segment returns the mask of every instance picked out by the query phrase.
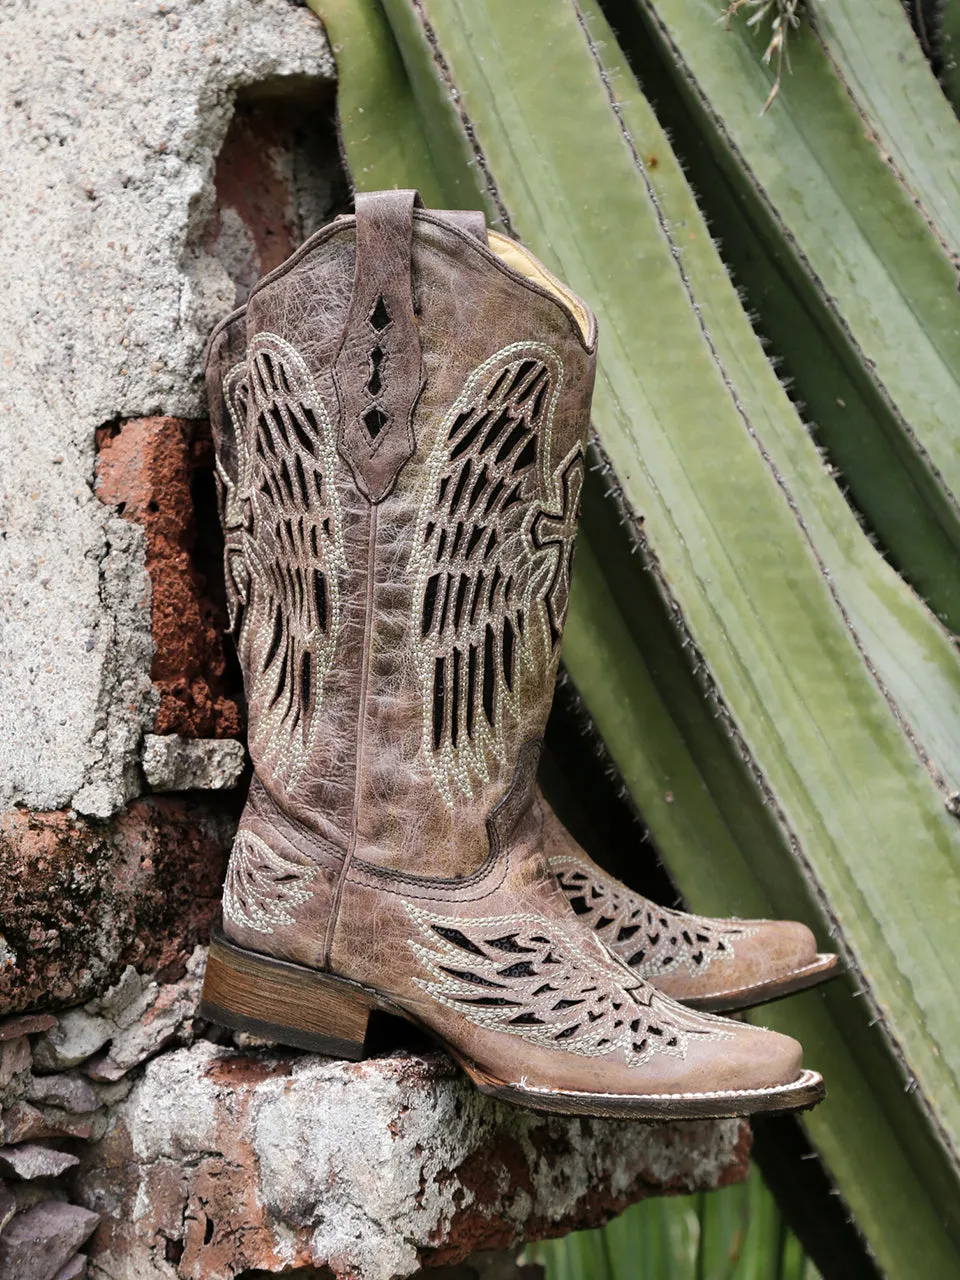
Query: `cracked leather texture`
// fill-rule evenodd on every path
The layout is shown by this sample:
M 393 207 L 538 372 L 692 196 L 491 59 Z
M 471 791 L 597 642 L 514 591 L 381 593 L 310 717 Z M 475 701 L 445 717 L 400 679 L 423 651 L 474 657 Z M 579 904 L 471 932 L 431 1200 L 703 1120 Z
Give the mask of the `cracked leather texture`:
M 554 874 L 584 926 L 593 930 L 598 939 L 637 974 L 677 1000 L 713 998 L 734 992 L 743 993 L 786 977 L 817 960 L 816 939 L 802 922 L 708 918 L 659 906 L 637 894 L 598 866 L 565 828 L 542 795 L 536 801 L 542 815 L 544 849 Z
M 556 464 L 585 439 L 596 360 L 569 311 L 542 290 L 517 276 L 479 242 L 430 213 L 413 213 L 412 275 L 425 383 L 412 416 L 417 451 L 401 469 L 389 494 L 375 505 L 362 491 L 340 452 L 332 479 L 340 498 L 345 569 L 340 589 L 340 622 L 334 659 L 325 678 L 324 700 L 312 752 L 291 789 L 253 760 L 265 789 L 289 816 L 364 862 L 412 875 L 424 874 L 424 849 L 429 849 L 429 875 L 444 877 L 471 876 L 488 856 L 486 817 L 511 783 L 521 744 L 541 738 L 552 697 L 556 663 L 519 666 L 519 697 L 505 715 L 502 757 L 487 761 L 487 778 L 475 778 L 472 796 L 456 792 L 450 805 L 436 788 L 424 737 L 422 691 L 414 657 L 412 539 L 428 481 L 425 464 L 447 413 L 475 369 L 511 343 L 546 343 L 563 362 L 564 376 L 554 414 L 551 462 Z M 226 471 L 235 452 L 229 415 L 223 408 L 222 382 L 251 338 L 271 332 L 290 344 L 309 366 L 316 390 L 333 422 L 340 420 L 334 369 L 343 328 L 348 322 L 355 264 L 353 219 L 341 219 L 319 234 L 255 290 L 245 309 L 227 320 L 211 341 L 208 369 L 214 438 Z M 263 709 L 251 702 L 249 717 L 254 723 Z M 361 686 L 365 685 L 365 715 L 360 714 Z
M 553 695 L 579 495 L 576 470 L 586 435 L 595 368 L 595 324 L 588 312 L 587 334 L 562 300 L 505 265 L 484 243 L 481 215 L 434 214 L 393 193 L 361 204 L 368 231 L 386 219 L 385 263 L 369 260 L 377 232 L 358 242 L 357 220 L 343 217 L 316 234 L 213 333 L 207 357 L 210 404 L 239 645 L 248 695 L 255 774 L 230 872 L 224 931 L 239 946 L 338 974 L 381 991 L 464 1055 L 504 1079 L 543 1088 L 631 1094 L 774 1088 L 798 1076 L 801 1048 L 791 1039 L 685 1010 L 638 978 L 581 924 L 549 869 L 535 781 L 540 742 Z M 344 429 L 320 483 L 336 487 L 336 509 L 328 534 L 343 555 L 323 560 L 313 500 L 291 511 L 318 448 L 299 439 L 322 419 L 345 423 L 370 390 L 369 319 L 382 295 L 388 316 L 403 319 L 410 350 L 379 365 L 402 373 L 395 442 L 375 465 Z M 260 747 L 259 720 L 271 716 L 295 738 L 296 778 Z M 338 574 L 336 635 L 314 592 L 317 568 Z M 257 373 L 252 352 L 289 348 L 303 361 L 308 379 L 292 357 Z M 248 546 L 271 530 L 277 552 L 270 560 Z M 320 689 L 314 673 L 325 644 L 334 646 Z M 409 216 L 408 280 L 399 280 Z M 489 571 L 482 574 L 471 557 L 485 555 Z M 310 546 L 309 564 L 290 550 Z
M 355 272 L 352 295 L 333 371 L 339 399 L 338 438 L 340 452 L 350 466 L 359 489 L 373 502 L 380 502 L 391 489 L 397 475 L 416 447 L 411 418 L 423 383 L 418 325 L 413 310 L 411 258 L 415 193 L 409 190 L 374 194 L 357 193 L 355 235 Z

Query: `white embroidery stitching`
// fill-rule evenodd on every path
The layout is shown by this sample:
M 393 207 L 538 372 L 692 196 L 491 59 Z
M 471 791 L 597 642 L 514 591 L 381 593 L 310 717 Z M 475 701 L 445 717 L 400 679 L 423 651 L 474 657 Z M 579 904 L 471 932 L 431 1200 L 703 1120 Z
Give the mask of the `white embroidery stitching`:
M 273 333 L 260 333 L 251 342 L 245 362 L 232 368 L 224 379 L 224 393 L 237 443 L 237 482 L 233 484 L 218 460 L 218 475 L 224 490 L 225 563 L 233 624 L 242 609 L 237 643 L 248 678 L 248 700 L 257 709 L 250 722 L 250 748 L 258 767 L 289 790 L 295 786 L 308 759 L 318 727 L 326 677 L 336 649 L 341 617 L 340 576 L 346 569 L 340 503 L 333 480 L 336 452 L 333 428 L 304 360 L 291 345 Z
M 785 1099 L 821 1082 L 823 1077 L 818 1072 L 805 1068 L 796 1080 L 783 1084 L 750 1088 L 693 1092 L 647 1093 L 636 1095 L 596 1091 L 587 1092 L 567 1090 L 531 1085 L 524 1076 L 513 1087 L 532 1093 L 589 1099 L 602 1098 L 624 1098 L 637 1097 L 641 1100 L 654 1099 L 675 1100 L 679 1099 L 702 1100 L 731 1098 L 736 1099 L 746 1099 L 777 1095 L 782 1095 Z M 767 1028 L 754 1028 L 759 1031 Z
M 561 888 L 585 923 L 594 929 L 598 938 L 636 974 L 645 979 L 656 978 L 685 967 L 692 976 L 703 974 L 711 964 L 733 961 L 735 954 L 735 942 L 753 936 L 757 930 L 745 922 L 716 920 L 664 908 L 628 891 L 615 880 L 587 866 L 573 854 L 550 857 L 550 866 Z
M 295 918 L 288 909 L 303 905 L 314 895 L 310 886 L 316 875 L 316 867 L 299 864 L 282 856 L 252 832 L 241 829 L 236 837 L 230 859 L 223 894 L 223 915 L 225 920 L 239 927 L 270 935 L 277 926 L 295 924 Z
M 563 363 L 552 349 L 540 343 L 512 343 L 474 370 L 440 427 L 427 464 L 422 502 L 414 531 L 411 570 L 415 579 L 412 625 L 415 661 L 422 689 L 424 750 L 439 792 L 452 807 L 455 789 L 470 798 L 475 780 L 487 781 L 491 759 L 506 761 L 505 715 L 517 715 L 521 666 L 550 678 L 556 666 L 569 589 L 569 568 L 583 478 L 583 452 L 579 443 L 553 466 L 553 418 L 563 383 Z
M 621 1052 L 628 1065 L 639 1066 L 658 1053 L 684 1058 L 690 1037 L 713 1039 L 730 1036 L 722 1022 L 684 1010 L 638 980 L 589 933 L 579 940 L 552 919 L 529 913 L 474 919 L 457 919 L 436 915 L 407 903 L 407 909 L 420 934 L 409 943 L 428 976 L 413 981 L 437 1002 L 458 1012 L 476 1025 L 518 1036 L 541 1047 L 595 1057 Z

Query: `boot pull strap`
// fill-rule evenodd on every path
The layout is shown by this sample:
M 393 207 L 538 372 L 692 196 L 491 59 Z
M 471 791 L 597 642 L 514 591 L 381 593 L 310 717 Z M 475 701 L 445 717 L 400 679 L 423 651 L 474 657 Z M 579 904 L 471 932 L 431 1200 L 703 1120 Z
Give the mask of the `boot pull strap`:
M 366 497 L 378 503 L 391 489 L 400 470 L 416 449 L 411 418 L 423 384 L 420 341 L 413 306 L 411 262 L 413 207 L 423 207 L 419 194 L 410 189 L 356 194 L 356 260 L 353 293 L 333 371 L 339 402 L 338 446 Z

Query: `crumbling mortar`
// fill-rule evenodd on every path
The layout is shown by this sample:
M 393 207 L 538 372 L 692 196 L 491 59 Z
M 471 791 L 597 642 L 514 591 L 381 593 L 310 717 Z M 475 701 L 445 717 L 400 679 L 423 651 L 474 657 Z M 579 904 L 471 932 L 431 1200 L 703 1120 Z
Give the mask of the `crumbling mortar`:
M 104 634 L 101 678 L 90 737 L 91 749 L 96 753 L 85 767 L 87 781 L 72 797 L 72 807 L 79 813 L 98 818 L 107 818 L 144 790 L 139 760 L 141 734 L 150 727 L 160 699 L 147 674 L 153 657 L 153 642 L 150 630 L 152 590 L 146 567 L 146 540 L 142 530 L 129 524 L 120 527 L 112 514 L 104 519 L 104 544 L 98 560 L 99 597 L 101 616 L 97 631 Z M 116 583 L 111 580 L 110 568 L 121 554 L 128 560 L 126 578 L 130 589 L 126 601 L 116 601 Z M 126 604 L 127 617 L 122 624 L 117 607 L 118 603 Z M 135 685 L 134 701 L 129 700 L 131 682 Z M 117 715 L 121 702 L 125 702 L 123 714 Z M 95 782 L 99 778 L 108 778 L 107 784 Z M 112 794 L 105 790 L 113 782 Z
M 114 594 L 143 561 L 132 541 L 123 545 L 92 495 L 95 427 L 116 417 L 202 412 L 201 355 L 208 330 L 233 301 L 233 283 L 222 266 L 201 248 L 204 213 L 212 203 L 215 156 L 229 125 L 237 89 L 289 77 L 329 85 L 334 67 L 321 27 L 309 13 L 282 0 L 210 0 L 204 6 L 173 0 L 161 10 L 103 0 L 93 27 L 74 10 L 45 1 L 3 19 L 6 88 L 17 103 L 0 171 L 40 194 L 27 210 L 7 202 L 4 227 L 24 267 L 4 284 L 6 357 L 20 369 L 0 436 L 9 488 L 4 495 L 0 616 L 6 615 L 0 665 L 0 805 L 54 809 L 70 803 L 80 812 L 102 816 L 117 812 L 139 788 L 135 747 L 154 694 L 143 677 L 151 655 L 132 660 L 127 606 Z M 16 738 L 26 717 L 35 723 L 26 751 Z M 10 622 L 28 612 L 34 623 L 29 631 Z M 65 117 L 63 100 L 77 104 Z M 131 664 L 118 674 L 115 660 Z

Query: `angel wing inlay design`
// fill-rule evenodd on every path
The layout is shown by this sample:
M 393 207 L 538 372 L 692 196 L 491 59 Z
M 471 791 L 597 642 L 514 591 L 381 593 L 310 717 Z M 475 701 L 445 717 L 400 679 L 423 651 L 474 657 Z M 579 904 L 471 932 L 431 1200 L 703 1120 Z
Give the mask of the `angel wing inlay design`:
M 236 480 L 232 480 L 218 459 L 225 533 L 225 571 L 231 625 L 248 679 L 247 699 L 258 712 L 250 718 L 249 746 L 256 764 L 288 789 L 296 785 L 311 748 L 323 700 L 324 684 L 336 648 L 341 612 L 340 578 L 345 568 L 341 512 L 333 479 L 335 444 L 332 426 L 303 358 L 289 343 L 274 334 L 261 333 L 251 341 L 246 360 L 229 371 L 223 385 L 235 438 Z
M 572 552 L 584 472 L 583 450 L 579 443 L 558 461 L 554 462 L 554 413 L 563 383 L 563 364 L 552 349 L 540 343 L 517 343 L 500 350 L 472 373 L 440 429 L 429 460 L 424 495 L 414 533 L 413 565 L 416 581 L 412 630 L 423 705 L 423 745 L 434 779 L 446 803 L 452 805 L 457 790 L 469 797 L 477 780 L 487 780 L 492 759 L 505 760 L 507 719 L 517 711 L 518 689 L 525 669 L 548 677 L 555 669 L 568 602 Z
M 418 929 L 409 943 L 424 975 L 413 979 L 416 985 L 437 1002 L 460 1013 L 479 1027 L 515 1035 L 539 1046 L 594 1057 L 621 1053 L 630 1066 L 640 1066 L 659 1053 L 683 1059 L 692 1040 L 727 1039 L 730 1034 L 720 1019 L 709 1020 L 678 1005 L 638 979 L 588 933 L 578 936 L 568 923 L 531 913 L 462 919 L 436 915 L 407 903 L 407 910 Z

